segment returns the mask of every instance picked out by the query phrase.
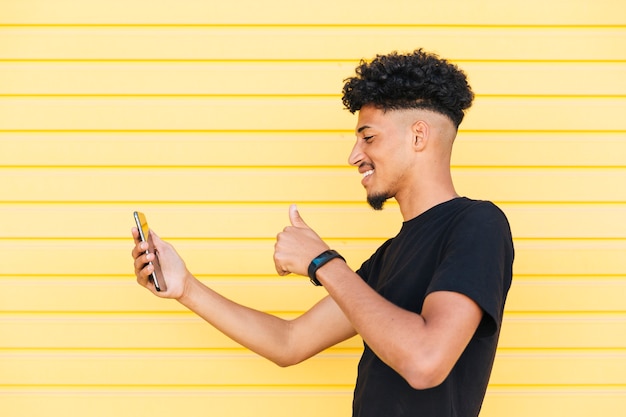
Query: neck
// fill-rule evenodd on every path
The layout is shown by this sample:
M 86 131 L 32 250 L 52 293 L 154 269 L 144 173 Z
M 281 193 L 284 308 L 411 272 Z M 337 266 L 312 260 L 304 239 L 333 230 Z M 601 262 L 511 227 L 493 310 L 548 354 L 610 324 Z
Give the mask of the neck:
M 404 220 L 407 221 L 416 217 L 433 207 L 437 205 L 453 199 L 459 197 L 455 190 L 451 177 L 449 177 L 445 182 L 439 181 L 423 184 L 403 194 L 396 195 L 396 199 L 399 205 L 400 210 Z

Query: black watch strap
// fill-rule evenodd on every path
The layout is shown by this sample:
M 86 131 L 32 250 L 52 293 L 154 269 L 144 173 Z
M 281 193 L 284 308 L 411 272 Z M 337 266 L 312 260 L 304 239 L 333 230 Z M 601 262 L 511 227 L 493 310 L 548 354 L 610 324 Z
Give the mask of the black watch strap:
M 322 285 L 316 277 L 317 270 L 330 261 L 336 258 L 339 258 L 345 262 L 345 259 L 335 250 L 330 249 L 325 251 L 312 260 L 308 268 L 308 275 L 312 283 L 316 286 L 320 286 Z

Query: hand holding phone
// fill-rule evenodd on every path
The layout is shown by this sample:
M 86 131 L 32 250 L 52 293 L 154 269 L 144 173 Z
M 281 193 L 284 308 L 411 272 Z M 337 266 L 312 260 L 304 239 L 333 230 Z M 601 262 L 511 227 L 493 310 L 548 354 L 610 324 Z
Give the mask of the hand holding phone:
M 154 261 L 148 263 L 154 266 L 154 271 L 150 274 L 150 279 L 154 284 L 156 291 L 166 291 L 167 287 L 162 274 L 158 259 L 158 255 L 155 250 L 150 236 L 148 223 L 145 216 L 142 212 L 134 211 L 134 217 L 138 230 L 140 240 L 148 243 L 148 248 L 145 253 L 154 253 L 155 257 Z

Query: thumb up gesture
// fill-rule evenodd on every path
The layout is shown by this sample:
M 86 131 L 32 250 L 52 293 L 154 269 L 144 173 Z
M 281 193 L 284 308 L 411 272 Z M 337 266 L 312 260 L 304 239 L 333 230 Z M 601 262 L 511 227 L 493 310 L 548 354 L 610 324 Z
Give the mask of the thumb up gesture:
M 308 267 L 311 261 L 321 253 L 329 249 L 329 246 L 324 243 L 321 239 L 304 221 L 300 215 L 295 204 L 290 206 L 289 213 L 290 226 L 285 227 L 283 231 L 277 235 L 277 239 L 275 245 L 274 258 L 275 268 L 279 275 L 286 275 L 290 273 L 295 273 L 301 275 L 306 276 Z

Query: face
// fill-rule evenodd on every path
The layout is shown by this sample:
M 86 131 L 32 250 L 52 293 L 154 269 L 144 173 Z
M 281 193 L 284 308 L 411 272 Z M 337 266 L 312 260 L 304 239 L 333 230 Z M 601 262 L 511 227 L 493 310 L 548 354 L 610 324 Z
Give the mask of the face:
M 362 175 L 362 184 L 366 189 L 368 203 L 376 210 L 382 209 L 386 200 L 395 196 L 406 186 L 413 161 L 411 146 L 413 136 L 411 126 L 410 111 L 385 111 L 371 106 L 365 106 L 359 112 L 356 130 L 356 142 L 349 158 L 349 163 L 357 167 Z

